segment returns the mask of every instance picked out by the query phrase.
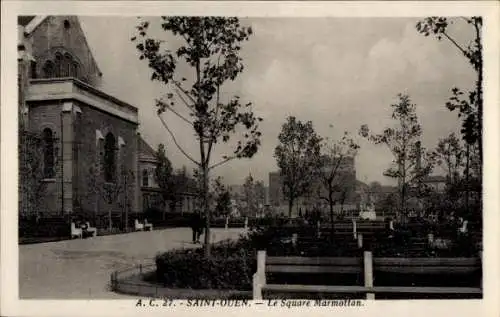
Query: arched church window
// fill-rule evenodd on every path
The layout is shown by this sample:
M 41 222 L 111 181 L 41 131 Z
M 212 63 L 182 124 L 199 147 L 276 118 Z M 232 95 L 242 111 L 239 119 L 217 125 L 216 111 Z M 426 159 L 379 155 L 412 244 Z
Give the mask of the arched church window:
M 73 59 L 71 55 L 67 53 L 64 56 L 63 64 L 62 68 L 62 72 L 61 77 L 72 77 L 73 75 Z
M 144 169 L 142 173 L 142 183 L 143 187 L 148 187 L 149 185 L 149 174 L 147 169 Z
M 44 178 L 53 178 L 55 173 L 54 168 L 54 142 L 53 133 L 51 129 L 48 128 L 44 129 L 42 134 L 43 144 L 44 169 Z
M 61 53 L 56 53 L 55 56 L 55 77 L 60 78 L 58 77 L 62 77 L 63 71 L 63 66 L 64 68 L 63 61 L 63 57 Z
M 46 78 L 51 78 L 55 77 L 54 67 L 54 63 L 52 61 L 48 61 L 44 64 L 43 71 L 43 77 Z
M 78 78 L 79 72 L 79 66 L 77 62 L 73 62 L 72 64 L 71 77 Z
M 116 175 L 116 140 L 112 133 L 108 133 L 105 138 L 104 149 L 104 174 L 106 182 L 114 182 Z

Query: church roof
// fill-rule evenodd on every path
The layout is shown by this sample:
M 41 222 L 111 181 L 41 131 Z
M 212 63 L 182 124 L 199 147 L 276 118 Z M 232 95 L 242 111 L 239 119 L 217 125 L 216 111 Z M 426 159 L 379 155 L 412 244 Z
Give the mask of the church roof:
M 24 27 L 24 33 L 27 37 L 28 36 L 35 31 L 35 29 L 45 21 L 49 16 L 43 15 L 39 15 L 41 16 L 19 16 L 18 19 L 18 25 L 20 25 Z M 98 73 L 99 72 L 100 76 L 102 76 L 102 73 L 92 53 L 91 55 L 94 63 L 97 68 Z M 74 16 L 79 25 L 80 30 L 81 26 L 78 17 Z M 87 46 L 89 50 L 91 50 L 86 40 L 86 37 L 84 36 L 86 46 Z
M 157 161 L 156 156 L 156 151 L 144 140 L 142 136 L 139 136 L 139 142 L 138 146 L 139 150 L 139 159 L 142 161 L 152 161 L 156 162 Z

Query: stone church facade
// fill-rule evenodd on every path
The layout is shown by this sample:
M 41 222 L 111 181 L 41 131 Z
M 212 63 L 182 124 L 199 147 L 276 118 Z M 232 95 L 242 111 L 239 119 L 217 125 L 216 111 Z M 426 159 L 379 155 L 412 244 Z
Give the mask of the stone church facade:
M 101 91 L 101 73 L 89 47 L 77 17 L 73 16 L 31 16 L 18 18 L 18 49 L 19 119 L 23 129 L 40 136 L 43 149 L 40 159 L 43 165 L 44 199 L 36 206 L 28 206 L 20 192 L 20 214 L 27 216 L 37 213 L 37 217 L 54 217 L 82 215 L 91 219 L 102 218 L 110 213 L 116 218 L 122 217 L 124 213 L 137 213 L 142 211 L 141 200 L 141 186 L 142 170 L 154 168 L 155 160 L 140 160 L 142 140 L 138 132 L 138 108 Z M 156 185 L 152 183 L 148 188 L 151 192 Z

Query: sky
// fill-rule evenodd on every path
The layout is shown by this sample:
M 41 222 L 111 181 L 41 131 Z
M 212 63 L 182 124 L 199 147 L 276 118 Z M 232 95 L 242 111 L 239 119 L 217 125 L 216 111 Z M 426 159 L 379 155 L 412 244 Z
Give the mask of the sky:
M 407 93 L 416 105 L 418 117 L 423 128 L 422 145 L 428 149 L 435 148 L 439 139 L 459 130 L 460 122 L 457 114 L 446 109 L 445 105 L 453 87 L 470 88 L 474 83 L 474 71 L 465 58 L 451 43 L 420 35 L 414 27 L 419 18 L 245 18 L 241 19 L 242 24 L 253 28 L 253 34 L 249 41 L 244 43 L 241 54 L 245 69 L 235 82 L 224 87 L 223 98 L 238 95 L 243 103 L 252 102 L 254 112 L 265 120 L 259 124 L 263 134 L 261 147 L 256 155 L 250 159 L 234 160 L 213 170 L 215 175 L 222 176 L 227 184 L 241 184 L 250 172 L 254 178 L 268 184 L 269 173 L 278 169 L 273 155 L 278 135 L 286 117 L 292 115 L 303 121 L 311 120 L 320 136 L 336 139 L 346 130 L 353 134 L 361 147 L 356 158 L 356 178 L 367 183 L 377 181 L 385 185 L 395 184 L 393 180 L 383 176 L 383 171 L 390 166 L 392 157 L 387 147 L 371 144 L 356 134 L 361 124 L 367 124 L 372 132 L 380 132 L 386 127 L 392 125 L 390 105 L 396 102 L 398 93 Z M 153 100 L 168 92 L 160 83 L 150 81 L 150 71 L 145 61 L 140 61 L 134 45 L 130 39 L 139 20 L 132 17 L 80 17 L 87 41 L 103 74 L 102 90 L 137 107 L 139 111 L 140 131 L 146 141 L 155 148 L 161 143 L 167 146 L 167 154 L 176 169 L 186 165 L 190 169 L 194 167 L 177 148 L 157 117 Z M 190 127 L 172 114 L 163 117 L 188 153 L 198 159 L 199 152 Z M 450 30 L 461 43 L 469 42 L 472 34 L 467 26 L 458 19 Z M 175 43 L 171 35 L 162 31 L 155 22 L 156 18 L 143 18 L 152 21 L 150 28 L 151 35 Z M 221 146 L 214 152 L 213 163 L 217 162 L 222 155 L 230 152 L 228 147 Z M 189 76 L 189 68 L 180 68 Z

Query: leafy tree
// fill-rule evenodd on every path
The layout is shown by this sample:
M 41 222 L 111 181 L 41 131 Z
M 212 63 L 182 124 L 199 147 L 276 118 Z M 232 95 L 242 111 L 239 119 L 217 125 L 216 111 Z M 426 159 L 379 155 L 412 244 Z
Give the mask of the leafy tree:
M 349 193 L 353 190 L 352 183 L 355 179 L 349 172 L 344 170 L 344 166 L 348 160 L 353 159 L 357 153 L 359 146 L 350 135 L 346 130 L 342 137 L 337 140 L 326 138 L 322 145 L 322 154 L 320 163 L 317 167 L 317 174 L 321 184 L 318 188 L 318 194 L 319 198 L 325 201 L 329 206 L 330 218 L 333 235 L 334 211 L 334 205 L 338 203 L 343 204 Z
M 245 203 L 246 211 L 247 216 L 255 216 L 260 207 L 263 206 L 265 199 L 265 187 L 262 181 L 255 181 L 251 174 L 245 178 L 245 182 L 243 186 L 243 199 Z
M 177 195 L 175 191 L 176 186 L 174 177 L 173 173 L 173 169 L 172 165 L 170 161 L 167 157 L 165 151 L 165 147 L 163 144 L 159 144 L 158 149 L 156 153 L 156 158 L 158 162 L 155 171 L 155 178 L 158 185 L 160 187 L 162 196 L 165 203 L 175 201 Z M 163 219 L 165 216 L 165 210 L 163 213 Z
M 384 172 L 385 177 L 397 178 L 400 197 L 400 209 L 406 214 L 406 201 L 409 189 L 412 187 L 418 189 L 422 183 L 423 178 L 431 172 L 433 167 L 431 155 L 423 153 L 420 141 L 422 130 L 417 117 L 415 105 L 411 103 L 409 96 L 398 94 L 399 102 L 395 104 L 391 105 L 392 111 L 392 117 L 397 123 L 395 127 L 384 129 L 382 133 L 378 134 L 370 134 L 369 129 L 367 125 L 363 125 L 360 130 L 360 135 L 366 138 L 375 144 L 385 144 L 391 152 L 394 157 L 391 167 Z
M 291 217 L 293 207 L 295 200 L 308 192 L 314 180 L 317 167 L 320 163 L 321 138 L 316 134 L 311 121 L 303 123 L 291 115 L 284 124 L 278 137 L 279 143 L 275 150 L 274 154 L 279 168 L 282 180 L 282 188 L 284 195 L 288 201 L 289 217 Z
M 457 184 L 460 180 L 460 175 L 463 169 L 464 158 L 465 154 L 461 143 L 454 133 L 451 133 L 448 137 L 440 139 L 436 148 L 433 154 L 437 165 L 443 168 L 443 170 L 447 173 L 447 177 L 449 185 Z
M 462 119 L 462 128 L 461 132 L 464 140 L 468 145 L 478 144 L 479 152 L 479 161 L 482 167 L 482 127 L 483 105 L 483 97 L 482 84 L 483 80 L 482 33 L 482 17 L 476 17 L 467 18 L 463 17 L 459 18 L 472 27 L 474 37 L 472 41 L 468 43 L 459 43 L 453 36 L 450 31 L 450 26 L 455 23 L 458 19 L 454 19 L 442 17 L 428 17 L 423 20 L 418 22 L 416 26 L 418 32 L 426 36 L 433 35 L 439 40 L 446 39 L 464 55 L 477 74 L 475 86 L 471 91 L 464 91 L 456 87 L 452 88 L 452 96 L 446 105 L 450 111 L 459 110 L 458 116 Z
M 482 27 L 483 24 L 482 17 L 471 17 L 450 18 L 442 17 L 429 17 L 417 22 L 416 27 L 418 32 L 426 36 L 433 35 L 440 41 L 444 39 L 448 41 L 466 58 L 477 74 L 476 82 L 473 88 L 467 91 L 456 87 L 452 88 L 452 95 L 445 106 L 451 111 L 458 110 L 458 117 L 462 119 L 462 127 L 461 131 L 463 140 L 466 142 L 465 151 L 465 168 L 466 204 L 468 207 L 469 191 L 472 187 L 480 196 L 481 190 L 482 177 L 481 172 L 483 164 L 482 117 L 483 119 L 483 60 Z M 474 38 L 469 43 L 460 43 L 457 38 L 452 35 L 451 27 L 458 21 L 462 21 L 471 26 L 471 30 Z M 477 178 L 470 179 L 470 171 L 471 166 L 479 171 Z
M 234 81 L 244 68 L 240 54 L 242 43 L 248 40 L 252 33 L 252 29 L 241 25 L 238 18 L 214 17 L 161 17 L 161 26 L 162 30 L 173 35 L 181 42 L 180 46 L 174 49 L 174 41 L 168 43 L 148 36 L 149 21 L 141 21 L 136 28 L 138 34 L 131 39 L 136 45 L 141 60 L 146 59 L 152 72 L 151 79 L 160 82 L 166 86 L 168 93 L 156 101 L 158 116 L 180 151 L 199 168 L 203 182 L 202 191 L 202 203 L 206 217 L 205 255 L 210 256 L 210 208 L 208 203 L 209 171 L 216 167 L 233 159 L 250 158 L 259 150 L 261 133 L 258 129 L 258 123 L 262 119 L 255 116 L 251 108 L 251 103 L 241 104 L 239 95 L 225 101 L 221 96 L 223 85 L 229 81 Z M 163 119 L 162 114 L 167 111 L 171 112 L 192 127 L 199 145 L 200 159 L 196 160 L 181 147 L 173 133 Z M 242 137 L 234 144 L 233 152 L 223 156 L 220 162 L 212 164 L 212 153 L 216 144 L 220 142 L 228 143 L 236 133 Z M 183 115 L 176 106 L 180 104 L 184 106 L 189 116 Z M 193 72 L 182 77 L 182 67 Z

